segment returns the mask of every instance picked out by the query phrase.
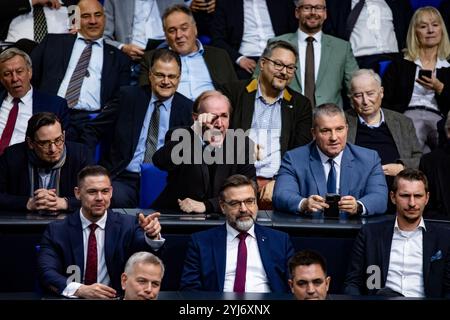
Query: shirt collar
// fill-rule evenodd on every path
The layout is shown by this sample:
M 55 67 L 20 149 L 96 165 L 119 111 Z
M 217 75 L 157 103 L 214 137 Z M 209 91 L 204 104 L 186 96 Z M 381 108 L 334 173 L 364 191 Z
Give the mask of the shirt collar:
M 384 113 L 382 109 L 380 108 L 381 117 L 379 122 L 375 124 L 370 125 L 366 123 L 366 122 L 358 113 L 358 118 L 361 124 L 363 124 L 370 128 L 376 128 L 380 127 L 383 122 L 385 122 Z
M 446 60 L 442 59 L 438 57 L 437 60 L 436 64 L 435 69 L 445 68 L 450 67 L 450 63 Z M 421 67 L 422 68 L 423 66 L 419 58 L 417 58 L 414 62 L 416 65 Z
M 32 105 L 33 88 L 30 85 L 30 90 L 21 98 L 20 99 L 21 102 L 26 105 Z M 10 94 L 8 91 L 7 97 L 5 99 L 8 103 L 12 103 L 13 99 L 14 99 Z
M 89 220 L 85 217 L 80 208 L 80 217 L 82 225 L 82 230 L 84 230 L 90 226 L 93 222 Z M 104 230 L 105 228 L 107 217 L 107 212 L 106 212 L 101 219 L 95 222 L 98 226 L 99 227 Z
M 240 231 L 237 230 L 230 226 L 228 222 L 226 222 L 226 226 L 227 234 L 231 236 L 231 241 L 233 240 L 239 235 Z M 250 236 L 256 239 L 254 228 L 254 223 L 253 225 L 247 232 Z
M 172 95 L 171 97 L 163 101 L 161 101 L 163 108 L 167 111 L 168 111 L 172 104 L 172 101 L 174 96 Z M 150 105 L 154 104 L 155 102 L 160 101 L 153 93 L 150 101 Z
M 262 100 L 265 104 L 270 105 L 274 105 L 276 103 L 280 102 L 281 99 L 282 101 L 283 95 L 284 90 L 281 91 L 276 99 L 272 104 L 268 104 L 262 95 L 259 83 L 258 81 L 258 85 L 256 94 L 255 98 L 258 99 Z
M 98 44 L 101 48 L 103 48 L 104 40 L 103 42 L 103 37 L 101 37 L 95 40 L 93 40 L 93 44 L 94 43 Z M 80 40 L 84 42 L 85 44 L 85 39 L 79 32 L 77 35 L 77 39 L 75 40 L 79 41 Z
M 426 228 L 423 217 L 422 216 L 418 225 L 415 230 L 424 229 L 422 230 L 426 231 Z M 399 232 L 404 231 L 399 228 L 398 221 L 397 217 L 395 218 L 394 231 L 395 231 Z
M 324 154 L 316 144 L 316 147 L 318 151 L 322 164 L 326 164 L 330 158 L 330 157 Z M 342 151 L 335 157 L 333 159 L 336 165 L 337 164 L 340 168 L 342 159 L 344 149 L 343 151 Z
M 306 42 L 306 38 L 310 37 L 310 35 L 306 34 L 306 33 L 299 29 L 298 30 L 298 37 L 300 42 Z M 323 35 L 322 31 L 320 31 L 313 35 L 312 36 L 316 42 L 321 43 L 322 33 Z

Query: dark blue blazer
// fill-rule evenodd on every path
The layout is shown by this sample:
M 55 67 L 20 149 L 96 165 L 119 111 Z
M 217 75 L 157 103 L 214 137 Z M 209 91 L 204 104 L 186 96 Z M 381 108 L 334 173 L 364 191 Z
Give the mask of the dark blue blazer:
M 84 273 L 84 254 L 82 228 L 79 211 L 68 216 L 63 220 L 53 222 L 48 225 L 42 237 L 38 259 L 38 271 L 41 284 L 44 288 L 60 295 L 67 285 L 66 281 L 71 274 L 67 274 L 67 267 L 74 265 L 79 267 L 81 272 L 81 282 L 83 281 L 82 277 Z M 121 291 L 120 278 L 127 260 L 132 254 L 138 251 L 150 251 L 151 249 L 145 241 L 144 234 L 137 221 L 136 217 L 129 215 L 117 213 L 108 209 L 105 230 L 105 240 L 104 245 L 106 265 L 111 282 L 111 286 L 119 292 Z
M 386 222 L 364 225 L 354 242 L 353 252 L 345 282 L 345 293 L 354 295 L 369 294 L 376 294 L 376 289 L 368 290 L 366 286 L 366 280 L 371 274 L 366 272 L 368 266 L 375 265 L 379 267 L 381 271 L 381 288 L 385 287 L 388 272 L 394 225 L 394 221 L 386 221 Z M 422 231 L 423 235 L 423 278 L 424 282 L 425 296 L 435 298 L 448 296 L 450 292 L 450 270 L 449 247 L 450 243 L 449 230 L 445 228 L 426 222 L 426 231 Z
M 69 111 L 66 100 L 60 97 L 55 94 L 48 94 L 33 88 L 33 93 L 32 97 L 33 101 L 33 108 L 32 113 L 35 114 L 41 112 L 51 112 L 57 115 L 61 122 L 63 129 L 66 130 L 70 127 Z M 0 109 L 4 99 L 7 97 L 7 92 L 4 90 L 0 90 Z
M 126 86 L 128 87 L 122 87 L 118 95 L 92 122 L 85 126 L 84 131 L 80 140 L 89 146 L 93 151 L 99 140 L 105 141 L 105 145 L 110 146 L 109 150 L 102 150 L 101 162 L 111 173 L 113 177 L 121 173 L 127 166 L 132 159 L 138 143 L 145 116 L 151 97 L 151 92 L 148 87 Z M 189 126 L 193 124 L 192 115 L 192 111 L 193 101 L 176 92 L 172 101 L 169 123 L 169 129 L 182 126 Z
M 301 200 L 312 195 L 318 195 L 325 196 L 327 189 L 326 178 L 315 141 L 307 145 L 288 151 L 283 157 L 274 188 L 273 205 L 277 210 L 289 212 L 294 214 L 298 212 L 298 206 Z M 368 214 L 381 214 L 386 211 L 387 197 L 388 191 L 384 174 L 381 165 L 381 161 L 377 152 L 372 150 L 347 143 L 342 156 L 340 182 L 340 194 L 353 196 L 364 204 Z
M 186 255 L 181 281 L 180 290 L 223 291 L 224 285 L 226 262 L 226 238 L 227 234 L 226 229 L 226 224 L 200 232 L 192 234 Z M 294 250 L 288 234 L 266 227 L 255 224 L 255 233 L 262 262 L 267 275 L 270 288 L 272 292 L 289 292 L 288 281 L 289 277 L 288 266 L 288 260 L 294 254 Z
M 45 92 L 53 94 L 57 94 L 62 81 L 64 77 L 69 63 L 76 38 L 76 35 L 68 34 L 48 34 L 38 46 L 32 51 L 31 56 L 33 63 L 33 75 L 32 82 L 35 87 Z M 100 104 L 102 108 L 111 97 L 112 99 L 121 86 L 130 84 L 130 61 L 126 55 L 116 48 L 104 42 L 103 68 L 102 69 L 100 95 Z
M 26 141 L 8 147 L 0 158 L 0 208 L 2 209 L 26 212 L 26 205 L 30 195 L 30 182 L 28 170 L 28 156 L 27 152 L 28 148 Z M 67 154 L 66 161 L 61 169 L 59 197 L 67 197 L 69 201 L 69 212 L 80 207 L 80 202 L 74 197 L 74 187 L 77 186 L 77 174 L 86 165 L 92 164 L 92 160 L 88 156 L 87 148 L 83 145 L 72 142 L 66 142 Z

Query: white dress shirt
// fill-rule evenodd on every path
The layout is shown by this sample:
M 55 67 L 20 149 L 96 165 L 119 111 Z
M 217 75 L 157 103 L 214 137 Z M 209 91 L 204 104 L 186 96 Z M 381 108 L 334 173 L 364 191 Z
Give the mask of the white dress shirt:
M 4 41 L 11 42 L 15 42 L 20 39 L 24 38 L 34 40 L 34 27 L 33 8 L 32 4 L 30 0 L 30 5 L 32 9 L 29 13 L 23 14 L 18 16 L 11 21 L 9 28 L 7 37 Z M 44 5 L 43 9 L 46 20 L 48 33 L 68 33 L 69 29 L 68 27 L 69 23 L 68 12 L 67 7 L 62 6 L 58 9 L 52 9 Z
M 141 47 L 146 48 L 147 43 L 148 39 L 164 39 L 164 35 L 161 17 L 157 3 L 157 0 L 135 0 L 135 8 L 133 20 L 133 25 L 132 32 L 133 34 L 131 42 Z
M 98 38 L 92 45 L 92 51 L 87 72 L 89 76 L 85 76 L 82 84 L 78 103 L 74 107 L 74 109 L 90 111 L 96 111 L 101 109 L 100 101 L 101 95 L 100 97 L 103 64 L 104 46 L 103 38 Z M 84 49 L 87 45 L 80 34 L 78 33 L 72 52 L 66 72 L 57 94 L 59 96 L 65 98 L 68 86 L 73 73 L 77 65 L 79 59 Z
M 18 105 L 18 113 L 14 129 L 9 145 L 11 145 L 25 141 L 25 137 L 28 121 L 31 117 L 33 113 L 33 89 L 31 88 L 21 100 Z M 11 110 L 13 106 L 13 97 L 8 93 L 3 102 L 0 109 L 0 138 L 2 134 L 5 127 Z
M 388 274 L 386 281 L 386 286 L 395 291 L 402 294 L 407 297 L 424 297 L 423 266 L 423 232 L 426 228 L 422 217 L 420 222 L 416 229 L 412 231 L 404 231 L 399 228 L 397 218 L 395 222 L 390 254 Z
M 254 229 L 253 225 L 247 233 L 249 234 L 246 238 L 245 242 L 247 247 L 247 268 L 246 275 L 245 292 L 270 292 L 269 282 L 263 265 L 259 251 Z M 233 292 L 236 272 L 239 238 L 237 238 L 239 231 L 233 228 L 227 223 L 226 226 L 227 231 L 226 248 L 226 263 L 224 287 L 224 292 Z
M 298 38 L 299 58 L 301 81 L 302 93 L 304 93 L 305 83 L 306 50 L 307 44 L 306 39 L 310 36 L 299 29 L 298 30 Z M 318 74 L 321 58 L 321 45 L 322 31 L 320 31 L 312 36 L 316 40 L 313 42 L 314 56 L 314 72 L 315 80 L 316 82 Z
M 256 0 L 243 0 L 244 20 L 244 28 L 243 35 L 239 52 L 244 56 L 260 56 L 267 45 L 267 40 L 274 37 L 275 35 L 272 25 L 266 1 Z

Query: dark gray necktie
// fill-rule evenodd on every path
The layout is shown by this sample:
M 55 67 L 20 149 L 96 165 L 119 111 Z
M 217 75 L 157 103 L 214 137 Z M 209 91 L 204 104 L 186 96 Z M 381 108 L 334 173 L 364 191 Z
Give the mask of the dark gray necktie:
M 152 158 L 157 148 L 158 136 L 159 131 L 160 113 L 160 108 L 164 103 L 157 101 L 154 103 L 155 107 L 152 113 L 147 134 L 146 144 L 146 148 L 144 158 L 144 163 L 152 163 Z
M 364 6 L 365 2 L 365 0 L 360 0 L 351 11 L 348 16 L 347 19 L 346 29 L 345 38 L 347 40 L 349 40 L 352 32 L 355 26 L 359 16 Z
M 304 91 L 305 95 L 310 101 L 313 108 L 315 107 L 315 76 L 314 53 L 314 49 L 313 45 L 314 39 L 313 37 L 306 37 L 307 45 L 306 49 L 305 66 L 305 89 Z
M 43 8 L 43 6 L 39 5 L 37 5 L 33 7 L 33 13 L 34 35 L 34 41 L 40 43 L 47 33 L 48 32 L 46 20 Z

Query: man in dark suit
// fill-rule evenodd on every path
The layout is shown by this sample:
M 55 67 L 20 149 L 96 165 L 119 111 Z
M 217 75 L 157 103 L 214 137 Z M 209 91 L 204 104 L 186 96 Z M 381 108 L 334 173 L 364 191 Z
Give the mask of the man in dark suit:
M 197 29 L 193 15 L 189 8 L 182 5 L 174 5 L 166 10 L 162 18 L 166 42 L 160 46 L 169 48 L 180 55 L 183 65 L 180 85 L 177 91 L 181 93 L 192 100 L 195 100 L 203 91 L 216 89 L 221 85 L 227 82 L 237 80 L 233 65 L 227 53 L 222 49 L 209 46 L 203 46 L 201 42 L 197 39 Z M 147 76 L 153 51 L 149 51 L 144 54 L 141 65 L 140 85 L 148 84 Z
M 222 87 L 222 91 L 230 100 L 235 109 L 232 115 L 231 123 L 234 129 L 250 130 L 250 137 L 257 145 L 259 152 L 255 165 L 257 173 L 260 196 L 264 203 L 259 203 L 261 208 L 263 204 L 267 210 L 271 203 L 275 175 L 277 174 L 282 157 L 286 151 L 305 144 L 311 141 L 311 104 L 307 98 L 287 87 L 293 78 L 298 58 L 297 50 L 291 45 L 284 41 L 276 41 L 269 44 L 265 49 L 259 63 L 261 71 L 257 79 L 228 83 Z
M 157 49 L 153 55 L 149 72 L 150 85 L 145 87 L 130 86 L 121 88 L 117 98 L 106 108 L 89 124 L 85 128 L 81 140 L 93 150 L 101 139 L 109 149 L 103 150 L 103 156 L 100 161 L 111 173 L 115 193 L 113 197 L 113 207 L 137 207 L 138 199 L 140 180 L 140 164 L 144 162 L 150 162 L 155 150 L 149 150 L 150 139 L 154 138 L 154 148 L 158 149 L 163 145 L 166 132 L 172 128 L 192 125 L 192 101 L 176 92 L 181 74 L 181 62 L 179 56 L 171 50 L 165 49 Z M 152 128 L 151 123 L 154 118 L 157 129 L 153 137 L 150 133 Z
M 396 205 L 397 211 L 395 222 L 389 221 L 363 226 L 354 244 L 352 257 L 345 282 L 345 293 L 354 295 L 367 294 L 382 294 L 387 292 L 391 295 L 395 294 L 408 297 L 417 297 L 438 298 L 448 296 L 450 292 L 450 271 L 449 248 L 450 239 L 448 229 L 425 222 L 422 215 L 429 198 L 428 185 L 426 177 L 422 172 L 415 169 L 405 169 L 396 176 L 390 196 L 392 202 Z
M 187 250 L 180 286 L 180 290 L 196 290 L 230 292 L 289 292 L 288 282 L 289 274 L 287 266 L 289 258 L 295 253 L 288 234 L 267 227 L 261 226 L 255 223 L 258 210 L 256 199 L 257 192 L 255 183 L 243 175 L 233 175 L 225 181 L 220 191 L 220 206 L 228 221 L 224 225 L 193 234 Z
M 83 127 L 91 118 L 90 114 L 99 112 L 113 97 L 118 91 L 120 86 L 128 85 L 130 81 L 130 62 L 127 56 L 115 47 L 104 43 L 103 36 L 105 21 L 102 5 L 96 0 L 81 0 L 79 4 L 80 12 L 80 28 L 77 35 L 67 34 L 50 34 L 32 51 L 33 69 L 34 74 L 33 81 L 34 86 L 45 92 L 59 95 L 68 99 L 68 104 L 71 109 L 71 119 L 72 125 L 76 126 L 76 132 L 80 135 Z M 75 86 L 77 78 L 71 76 L 78 70 L 77 65 L 84 65 L 80 61 L 85 61 L 89 54 L 82 55 L 89 52 L 89 46 L 91 53 L 85 74 L 81 81 L 81 88 Z M 78 96 L 73 94 L 78 91 Z
M 350 42 L 355 56 L 360 68 L 373 68 L 378 71 L 378 61 L 383 60 L 389 60 L 397 57 L 405 46 L 408 27 L 413 11 L 409 1 L 386 0 L 382 1 L 366 1 L 357 17 L 353 29 L 349 28 L 351 18 L 349 16 L 353 9 L 357 10 L 357 5 L 358 1 L 346 0 L 326 0 L 328 18 L 324 25 L 324 32 Z
M 63 220 L 50 223 L 44 233 L 41 241 L 38 262 L 38 269 L 40 281 L 44 288 L 54 293 L 68 297 L 76 297 L 94 299 L 107 299 L 116 297 L 121 290 L 121 275 L 127 260 L 134 252 L 141 251 L 157 250 L 165 243 L 160 234 L 161 228 L 158 219 L 159 213 L 154 213 L 146 217 L 141 213 L 138 217 L 117 213 L 109 209 L 113 189 L 110 180 L 108 171 L 100 166 L 89 166 L 81 170 L 78 176 L 78 185 L 75 189 L 75 195 L 81 202 L 82 206 L 80 211 L 69 216 Z
M 297 22 L 294 15 L 294 5 L 292 0 L 271 0 L 261 1 L 256 7 L 250 2 L 245 2 L 242 0 L 217 0 L 217 5 L 215 15 L 211 25 L 212 40 L 214 45 L 227 51 L 227 52 L 234 64 L 237 74 L 240 79 L 249 79 L 252 75 L 255 69 L 257 62 L 265 47 L 268 39 L 287 33 L 294 32 L 297 28 Z
M 26 53 L 16 48 L 10 48 L 0 53 L 0 82 L 3 86 L 4 90 L 0 89 L 0 132 L 1 140 L 0 155 L 6 146 L 25 141 L 25 133 L 28 121 L 33 114 L 46 111 L 54 113 L 58 116 L 64 129 L 67 130 L 69 125 L 69 113 L 66 100 L 57 96 L 44 93 L 34 89 L 31 85 L 32 71 L 31 59 Z M 2 135 L 10 118 L 14 119 L 13 114 L 17 115 L 15 122 L 10 122 L 13 126 L 13 130 L 8 137 L 9 141 L 3 140 L 8 138 Z M 14 107 L 17 101 L 17 108 Z
M 87 157 L 87 149 L 82 145 L 77 143 L 65 142 L 65 136 L 59 119 L 53 113 L 43 112 L 34 114 L 29 120 L 26 135 L 26 142 L 19 143 L 7 148 L 5 152 L 0 158 L 0 205 L 1 209 L 26 212 L 33 211 L 38 211 L 42 213 L 55 214 L 60 211 L 72 211 L 79 207 L 79 201 L 75 199 L 73 189 L 76 185 L 76 173 L 91 162 Z
M 190 128 L 181 128 L 167 133 L 165 145 L 156 152 L 153 158 L 153 162 L 159 169 L 168 171 L 167 186 L 155 201 L 153 207 L 160 209 L 180 210 L 187 213 L 219 212 L 219 191 L 225 179 L 234 174 L 241 174 L 253 179 L 255 178 L 255 168 L 253 164 L 253 144 L 243 132 L 228 131 L 230 115 L 232 111 L 230 102 L 224 95 L 217 91 L 206 91 L 197 98 L 194 104 L 193 116 L 195 120 L 194 125 Z M 178 159 L 175 155 L 179 155 Z
M 372 150 L 347 143 L 347 137 L 348 127 L 344 111 L 335 104 L 325 104 L 316 107 L 313 116 L 313 126 L 311 130 L 315 140 L 307 145 L 288 151 L 283 158 L 275 185 L 273 201 L 274 207 L 278 210 L 296 214 L 317 212 L 329 208 L 325 195 L 330 193 L 340 195 L 340 199 L 337 205 L 339 210 L 350 215 L 382 214 L 386 211 L 387 197 L 388 190 L 378 154 Z

